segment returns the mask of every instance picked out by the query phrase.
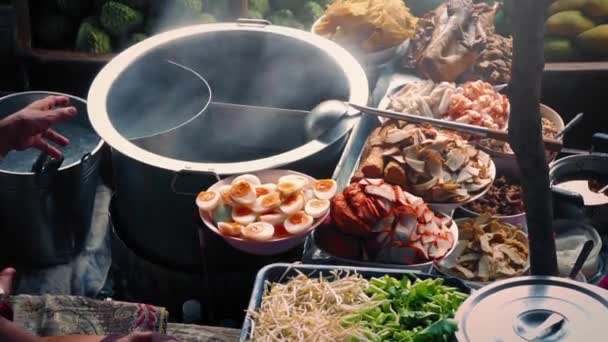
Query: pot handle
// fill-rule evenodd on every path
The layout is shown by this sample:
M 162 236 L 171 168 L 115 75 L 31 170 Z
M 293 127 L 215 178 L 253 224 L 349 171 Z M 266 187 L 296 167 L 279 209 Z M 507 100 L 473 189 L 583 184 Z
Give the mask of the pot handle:
M 592 137 L 592 152 L 603 153 L 608 153 L 608 134 L 604 133 L 595 133 Z
M 178 171 L 173 175 L 171 183 L 171 189 L 175 194 L 179 195 L 190 196 L 195 196 L 199 193 L 194 193 L 182 191 L 179 190 L 177 186 L 178 180 L 182 175 L 186 176 L 190 175 L 191 176 L 198 176 L 202 175 L 211 176 L 215 177 L 217 181 L 220 181 L 221 179 L 220 175 L 214 170 L 204 171 L 194 171 L 187 168 L 186 169 L 182 169 Z

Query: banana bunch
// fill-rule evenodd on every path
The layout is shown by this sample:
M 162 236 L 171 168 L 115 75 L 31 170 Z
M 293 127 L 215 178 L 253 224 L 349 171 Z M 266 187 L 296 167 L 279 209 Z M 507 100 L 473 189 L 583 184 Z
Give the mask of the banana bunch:
M 554 0 L 549 7 L 549 16 L 545 23 L 546 40 L 544 44 L 546 61 L 602 60 L 608 58 L 608 0 Z

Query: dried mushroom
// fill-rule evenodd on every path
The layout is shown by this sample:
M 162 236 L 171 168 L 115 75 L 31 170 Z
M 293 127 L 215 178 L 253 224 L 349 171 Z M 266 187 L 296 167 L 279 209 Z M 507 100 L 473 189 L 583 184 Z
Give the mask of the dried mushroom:
M 472 281 L 481 281 L 486 282 L 521 275 L 526 271 L 529 264 L 528 258 L 529 256 L 528 239 L 521 229 L 504 223 L 498 220 L 491 219 L 490 215 L 486 213 L 474 219 L 467 219 L 459 223 L 459 239 L 452 253 L 437 264 L 440 268 L 448 272 Z
M 441 5 L 418 20 L 415 37 L 410 43 L 410 48 L 403 61 L 403 67 L 415 69 L 423 76 L 437 82 L 447 81 L 451 82 L 475 79 L 481 79 L 494 84 L 499 83 L 506 83 L 510 78 L 510 70 L 512 54 L 512 41 L 495 34 L 494 18 L 499 5 L 491 6 L 485 3 L 474 4 L 472 0 L 448 0 L 445 4 Z
M 382 178 L 388 183 L 401 186 L 404 190 L 421 197 L 428 203 L 460 203 L 466 201 L 473 195 L 487 188 L 492 182 L 493 173 L 489 156 L 483 152 L 476 149 L 458 135 L 451 132 L 439 130 L 427 125 L 404 124 L 401 129 L 394 121 L 387 121 L 382 129 L 375 131 L 370 138 L 355 178 L 357 180 L 363 177 L 370 178 Z M 370 146 L 371 142 L 379 142 L 383 143 L 375 146 Z

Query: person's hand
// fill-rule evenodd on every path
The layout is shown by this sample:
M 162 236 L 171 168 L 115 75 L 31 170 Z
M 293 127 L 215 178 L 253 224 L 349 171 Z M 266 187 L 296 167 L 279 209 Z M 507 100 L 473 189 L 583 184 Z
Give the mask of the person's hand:
M 6 295 L 10 295 L 12 292 L 12 288 L 14 280 L 16 274 L 16 270 L 12 268 L 5 268 L 7 269 L 0 270 L 0 294 L 4 293 Z
M 13 314 L 11 307 L 5 299 L 12 293 L 12 289 L 15 276 L 16 272 L 14 268 L 8 268 L 0 270 L 0 319 L 5 318 L 12 320 Z
M 11 115 L 0 121 L 0 155 L 13 149 L 18 150 L 22 150 L 30 148 L 36 148 L 56 158 L 62 156 L 62 152 L 48 142 L 49 141 L 61 146 L 65 146 L 70 142 L 67 138 L 51 129 L 53 125 L 71 118 L 75 116 L 77 112 L 74 107 L 65 107 L 69 105 L 69 98 L 62 96 L 50 96 L 34 102 L 23 109 Z M 1 150 L 4 144 L 4 151 Z

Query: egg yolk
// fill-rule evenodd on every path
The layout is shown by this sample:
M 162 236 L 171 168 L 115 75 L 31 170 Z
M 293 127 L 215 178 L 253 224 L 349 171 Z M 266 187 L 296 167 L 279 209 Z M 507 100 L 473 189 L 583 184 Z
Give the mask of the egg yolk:
M 293 194 L 288 197 L 287 198 L 283 203 L 285 205 L 291 205 L 295 203 L 298 199 L 299 194 L 295 193 L 297 194 Z
M 294 224 L 301 224 L 305 222 L 305 215 L 300 212 L 295 214 L 290 218 L 289 217 L 289 221 Z
M 256 188 L 256 196 L 258 197 L 269 194 L 270 193 L 268 189 L 259 187 L 261 188 Z
M 233 185 L 230 190 L 230 194 L 233 196 L 238 198 L 246 196 L 252 189 L 250 184 L 244 181 L 240 181 Z
M 314 208 L 323 208 L 325 206 L 325 202 L 320 200 L 312 200 L 308 203 L 310 203 L 310 207 L 311 206 Z
M 213 200 L 215 197 L 215 193 L 213 192 L 201 192 L 198 196 L 199 199 L 204 202 Z
M 272 194 L 266 197 L 262 200 L 262 206 L 266 208 L 269 208 L 280 204 L 280 198 L 279 194 L 275 192 L 275 193 Z
M 237 216 L 244 216 L 252 214 L 253 212 L 250 208 L 246 207 L 240 207 L 236 209 L 235 214 Z
M 291 192 L 295 190 L 296 186 L 294 183 L 290 182 L 283 182 L 285 183 L 281 183 L 278 185 L 278 189 L 283 192 Z
M 328 179 L 324 180 L 320 180 L 315 183 L 315 189 L 318 191 L 322 192 L 326 192 L 330 190 L 332 188 L 333 184 L 332 180 Z

